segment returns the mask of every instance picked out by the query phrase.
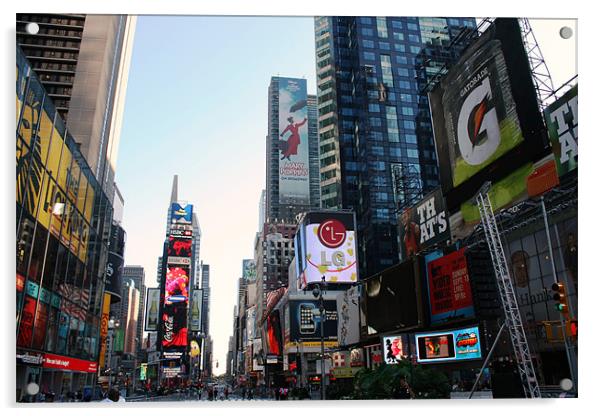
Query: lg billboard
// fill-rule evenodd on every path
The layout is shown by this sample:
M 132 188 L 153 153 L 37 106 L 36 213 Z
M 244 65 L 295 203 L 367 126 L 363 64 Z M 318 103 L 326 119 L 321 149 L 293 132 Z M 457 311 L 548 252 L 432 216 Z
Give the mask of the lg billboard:
M 353 213 L 341 212 L 311 212 L 306 214 L 300 225 L 296 236 L 295 253 L 297 261 L 297 274 L 299 278 L 299 287 L 303 289 L 312 283 L 321 282 L 323 276 L 326 283 L 341 283 L 346 284 L 358 282 L 356 237 L 355 228 L 355 218 Z

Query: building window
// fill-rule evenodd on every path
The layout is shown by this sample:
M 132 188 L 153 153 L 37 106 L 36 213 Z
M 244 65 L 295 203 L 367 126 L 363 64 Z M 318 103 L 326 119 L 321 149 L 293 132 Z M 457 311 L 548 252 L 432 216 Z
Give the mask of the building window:
M 387 38 L 388 36 L 386 21 L 386 17 L 378 17 L 376 18 L 377 24 L 377 29 L 378 37 L 383 38 Z
M 407 149 L 407 156 L 411 158 L 418 158 L 418 151 L 415 149 Z
M 366 48 L 374 48 L 374 44 L 375 45 L 374 41 L 366 39 L 363 39 L 362 41 L 362 45 Z
M 372 18 L 370 17 L 360 17 L 360 23 L 368 25 L 371 25 L 372 23 Z
M 410 51 L 415 54 L 419 54 L 421 50 L 421 48 L 417 46 L 410 46 Z
M 402 106 L 402 114 L 408 116 L 412 116 L 414 115 L 414 111 L 413 108 L 404 106 L 403 108 Z
M 369 112 L 378 113 L 380 112 L 380 104 L 370 103 L 368 107 L 369 111 Z
M 398 75 L 403 77 L 407 77 L 409 76 L 409 72 L 407 68 L 397 68 L 397 71 Z
M 380 55 L 380 60 L 382 73 L 383 83 L 387 86 L 393 88 L 393 81 L 391 65 L 391 60 L 389 55 Z
M 416 24 L 412 23 L 407 23 L 408 29 L 411 30 L 418 30 L 418 28 Z
M 367 60 L 374 61 L 375 59 L 375 53 L 366 51 L 366 52 L 363 53 L 364 59 Z
M 379 49 L 384 50 L 390 50 L 390 44 L 387 42 L 379 42 Z
M 406 50 L 405 45 L 395 43 L 394 46 L 395 51 L 400 52 L 406 52 Z
M 368 28 L 362 28 L 361 30 L 361 34 L 364 36 L 373 37 L 374 35 L 374 33 L 372 29 Z
M 370 125 L 373 127 L 380 127 L 382 126 L 382 122 L 380 118 L 374 117 L 370 117 Z
M 393 32 L 393 37 L 395 40 L 404 41 L 404 37 L 403 33 L 395 32 Z
M 392 27 L 395 29 L 403 29 L 402 22 L 393 20 L 392 22 L 391 20 Z
M 409 33 L 408 37 L 411 42 L 420 43 L 420 39 L 418 35 L 410 34 Z
M 416 135 L 412 134 L 405 134 L 405 137 L 406 143 L 417 144 L 417 139 Z
M 415 130 L 415 123 L 413 121 L 405 120 L 404 119 L 403 124 L 405 129 L 408 129 Z

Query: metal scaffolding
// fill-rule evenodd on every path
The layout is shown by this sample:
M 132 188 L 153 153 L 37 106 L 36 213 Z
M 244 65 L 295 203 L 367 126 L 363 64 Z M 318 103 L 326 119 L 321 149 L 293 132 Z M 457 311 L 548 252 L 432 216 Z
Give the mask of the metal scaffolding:
M 529 398 L 540 398 L 541 394 L 532 361 L 513 285 L 510 276 L 504 251 L 488 192 L 487 183 L 479 192 L 476 198 L 481 218 L 483 229 L 491 256 L 501 301 L 505 315 L 505 323 L 509 332 L 525 394 Z

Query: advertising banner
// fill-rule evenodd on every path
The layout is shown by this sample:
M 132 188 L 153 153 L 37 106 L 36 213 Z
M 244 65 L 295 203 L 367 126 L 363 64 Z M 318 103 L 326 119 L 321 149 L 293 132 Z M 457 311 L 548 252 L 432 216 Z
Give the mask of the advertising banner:
M 111 302 L 111 295 L 106 293 L 105 293 L 103 297 L 103 302 L 100 327 L 100 344 L 99 364 L 100 368 L 104 368 L 106 351 L 106 341 L 108 333 L 108 327 L 110 310 Z
M 447 255 L 427 262 L 427 271 L 431 324 L 443 323 L 456 318 L 465 318 L 474 316 L 474 308 L 466 258 L 464 254 L 465 249 L 463 248 Z
M 146 311 L 145 312 L 145 325 L 144 330 L 150 332 L 157 331 L 158 327 L 160 308 L 159 301 L 160 303 L 160 288 L 148 288 L 146 296 L 147 296 L 145 304 Z
M 443 192 L 446 196 L 448 209 L 453 212 L 460 203 L 472 197 L 485 181 L 495 182 L 508 175 L 521 166 L 539 159 L 546 153 L 549 145 L 544 138 L 545 128 L 539 110 L 530 68 L 517 19 L 499 18 L 469 47 L 440 83 L 429 95 L 434 133 L 440 167 Z
M 306 215 L 302 227 L 303 229 L 301 253 L 304 257 L 301 261 L 300 287 L 303 289 L 309 284 L 322 281 L 322 275 L 327 283 L 355 283 L 358 279 L 355 228 L 354 214 L 339 212 L 313 212 Z
M 306 205 L 310 204 L 309 187 L 309 162 L 307 92 L 306 79 L 279 78 L 279 136 L 278 140 L 279 156 L 279 202 Z
M 191 226 L 181 225 L 172 225 L 169 230 L 169 236 L 174 237 L 185 238 L 190 239 L 193 237 L 192 232 Z
M 387 336 L 383 337 L 383 346 L 384 362 L 387 364 L 396 364 L 401 361 L 405 357 L 403 353 L 403 344 L 401 335 L 396 335 L 392 336 Z
M 201 317 L 202 301 L 202 297 L 203 289 L 193 289 L 192 294 L 190 308 L 190 318 L 189 329 L 196 332 L 201 331 Z
M 189 355 L 191 358 L 195 358 L 199 357 L 199 360 L 202 353 L 203 340 L 199 337 L 194 337 L 190 340 L 189 347 Z
M 247 320 L 246 325 L 246 329 L 247 333 L 246 336 L 248 343 L 252 343 L 256 336 L 255 325 L 256 317 L 256 313 L 257 309 L 256 306 L 251 306 L 253 307 L 247 309 L 246 314 L 246 318 Z
M 293 343 L 298 341 L 303 342 L 307 346 L 307 342 L 321 342 L 321 326 L 322 324 L 319 312 L 320 301 L 316 299 L 308 299 L 306 300 L 289 300 L 290 320 L 290 341 Z M 325 317 L 324 328 L 324 340 L 331 344 L 338 340 L 338 319 L 337 304 L 336 300 L 324 300 Z
M 373 334 L 402 329 L 408 329 L 417 327 L 422 324 L 418 301 L 420 297 L 417 280 L 419 274 L 416 265 L 416 257 L 387 269 L 365 280 L 365 301 L 367 328 L 368 334 Z
M 337 296 L 338 314 L 338 341 L 340 346 L 345 346 L 355 344 L 359 342 L 360 338 L 359 307 L 359 287 L 354 286 Z
M 191 204 L 176 202 L 171 203 L 171 222 L 174 224 L 192 224 L 192 217 L 193 207 Z
M 138 378 L 142 381 L 146 380 L 147 376 L 147 365 L 146 363 L 142 363 L 140 367 L 140 378 Z
M 162 343 L 164 354 L 168 353 L 183 352 L 187 344 L 187 327 L 189 272 L 188 268 L 168 266 L 166 275 L 162 319 L 163 328 L 162 335 Z
M 54 354 L 46 353 L 43 359 L 43 368 L 52 368 L 73 371 L 93 373 L 98 370 L 98 366 L 96 362 L 78 359 Z
M 479 359 L 482 357 L 479 333 L 479 329 L 477 326 L 441 332 L 422 333 L 414 335 L 418 354 L 417 359 L 418 363 L 427 363 Z
M 405 260 L 411 256 L 440 242 L 444 242 L 450 239 L 450 228 L 444 199 L 440 189 L 437 189 L 429 194 L 414 206 L 405 210 L 398 218 L 400 242 L 401 259 Z
M 578 86 L 574 86 L 573 88 L 544 110 L 544 114 L 553 151 L 555 158 L 559 177 L 577 168 L 578 144 Z

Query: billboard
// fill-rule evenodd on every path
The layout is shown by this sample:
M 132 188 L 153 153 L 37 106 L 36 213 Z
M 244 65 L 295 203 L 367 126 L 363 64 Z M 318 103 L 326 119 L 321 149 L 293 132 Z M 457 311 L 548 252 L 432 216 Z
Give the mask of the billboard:
M 304 221 L 300 227 L 296 238 L 301 248 L 295 252 L 301 256 L 297 267 L 299 267 L 300 286 L 303 290 L 310 283 L 321 282 L 323 275 L 327 283 L 354 283 L 358 280 L 355 226 L 355 218 L 353 213 L 343 212 L 311 212 L 306 214 Z
M 253 306 L 248 308 L 246 312 L 246 335 L 247 343 L 252 343 L 256 336 L 255 326 L 257 307 Z
M 168 266 L 164 286 L 162 320 L 162 343 L 164 355 L 173 357 L 177 354 L 181 355 L 184 351 L 187 345 L 187 322 L 188 304 L 189 296 L 188 292 L 189 282 L 189 269 L 184 267 Z
M 429 295 L 430 315 L 431 324 L 443 323 L 456 318 L 474 317 L 474 309 L 472 297 L 471 284 L 468 272 L 467 260 L 464 254 L 465 249 L 463 248 L 445 256 L 439 252 L 432 256 L 426 256 L 425 260 L 427 272 L 427 286 Z
M 171 220 L 172 224 L 192 224 L 192 216 L 193 206 L 190 204 L 179 202 L 172 202 L 171 207 Z
M 405 329 L 416 328 L 422 324 L 421 318 L 420 287 L 418 280 L 419 275 L 416 258 L 413 258 L 383 271 L 366 279 L 365 286 L 364 306 L 366 310 L 367 333 L 372 334 Z
M 319 345 L 321 340 L 321 328 L 322 324 L 319 312 L 319 307 L 320 303 L 318 299 L 305 299 L 303 300 L 289 300 L 288 304 L 290 321 L 290 343 L 303 342 L 304 346 Z M 337 304 L 336 300 L 324 300 L 325 317 L 324 324 L 324 340 L 333 347 L 338 339 L 338 319 Z
M 529 63 L 525 52 L 517 19 L 498 18 L 465 52 L 429 96 L 443 192 L 446 196 L 448 210 L 454 210 L 464 201 L 473 196 L 485 181 L 495 182 L 508 175 L 518 168 L 541 158 L 547 151 L 548 146 L 543 121 L 540 115 Z
M 387 364 L 395 364 L 401 361 L 405 357 L 403 353 L 403 343 L 401 335 L 395 335 L 391 336 L 387 336 L 383 337 L 383 348 L 384 362 Z
M 266 339 L 267 354 L 270 355 L 279 357 L 282 353 L 282 331 L 280 321 L 280 314 L 278 310 L 274 310 L 267 318 Z
M 416 205 L 403 211 L 403 213 L 398 217 L 398 221 L 400 240 L 400 249 L 401 259 L 405 260 L 411 256 L 440 242 L 444 242 L 450 239 L 450 230 L 448 217 L 443 196 L 439 188 L 426 196 Z
M 192 238 L 177 237 L 169 236 L 168 238 L 167 255 L 168 259 L 171 257 L 181 257 L 190 258 L 192 255 Z
M 309 205 L 310 201 L 309 190 L 309 164 L 307 92 L 306 79 L 280 78 L 278 82 L 279 94 L 279 135 L 278 139 L 279 159 L 279 203 L 291 203 L 303 205 Z
M 482 357 L 481 350 L 481 346 L 478 326 L 438 332 L 423 333 L 415 334 L 415 340 L 417 352 L 417 362 L 422 363 L 443 362 L 478 359 Z
M 148 288 L 147 290 L 145 306 L 145 325 L 144 330 L 149 332 L 153 331 L 157 331 L 159 319 L 160 301 L 160 288 Z
M 556 161 L 558 175 L 561 176 L 577 168 L 578 144 L 578 87 L 577 85 L 572 88 L 560 98 L 544 110 L 544 115 L 552 148 Z
M 244 259 L 242 263 L 242 276 L 244 280 L 249 281 L 254 281 L 256 278 L 256 265 L 254 260 L 252 259 Z
M 192 291 L 190 307 L 190 316 L 189 329 L 196 332 L 201 331 L 201 321 L 202 297 L 203 289 L 194 289 Z
M 338 341 L 340 346 L 345 346 L 355 344 L 359 342 L 360 338 L 359 307 L 359 287 L 355 286 L 347 290 L 337 296 L 338 314 Z
M 122 279 L 124 259 L 123 257 L 125 246 L 125 232 L 123 228 L 116 224 L 112 224 L 111 229 L 110 249 L 106 265 L 105 276 L 105 292 L 111 294 L 111 302 L 114 303 L 121 301 Z

